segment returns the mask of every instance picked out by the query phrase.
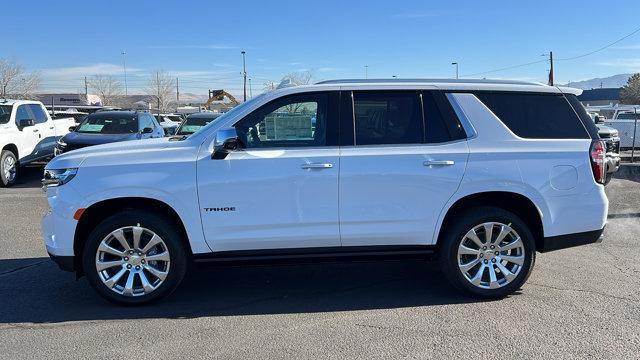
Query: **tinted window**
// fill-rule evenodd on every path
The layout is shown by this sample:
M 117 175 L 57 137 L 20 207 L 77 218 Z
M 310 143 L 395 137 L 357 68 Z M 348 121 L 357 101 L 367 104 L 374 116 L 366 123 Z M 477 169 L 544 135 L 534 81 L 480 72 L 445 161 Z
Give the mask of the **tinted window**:
M 16 124 L 19 124 L 21 120 L 33 120 L 35 123 L 35 117 L 32 113 L 28 105 L 19 105 L 16 111 L 16 116 L 15 118 Z
M 155 124 L 154 120 L 152 116 L 148 114 L 139 114 L 140 120 L 140 125 L 141 123 L 140 129 L 149 128 L 153 129 L 155 128 Z
M 96 117 L 88 116 L 79 126 L 77 132 L 82 133 L 120 134 L 134 133 L 138 133 L 138 119 L 134 116 L 119 116 L 115 115 L 109 116 L 101 115 Z
M 619 115 L 618 113 L 617 119 L 640 119 L 640 113 L 620 113 Z
M 563 95 L 559 94 L 498 93 L 497 93 L 477 93 L 476 96 L 512 131 L 517 135 L 524 138 L 555 139 L 582 138 L 589 138 L 588 134 L 575 112 Z
M 423 142 L 423 131 L 422 110 L 417 92 L 379 92 L 354 92 L 355 141 L 357 145 L 388 144 L 414 144 Z
M 40 105 L 36 104 L 32 104 L 28 105 L 31 110 L 31 111 L 34 116 L 34 120 L 36 124 L 43 123 L 44 123 L 48 120 L 46 115 L 43 109 Z
M 0 105 L 0 124 L 5 124 L 9 122 L 11 113 L 13 107 L 10 105 Z
M 288 147 L 317 146 L 330 145 L 327 141 L 328 108 L 329 98 L 328 94 L 321 93 L 319 94 L 301 94 L 277 100 L 262 107 L 243 119 L 235 125 L 240 141 L 248 148 Z
M 596 127 L 594 120 L 591 118 L 584 107 L 577 98 L 577 96 L 572 94 L 565 94 L 566 99 L 567 99 L 575 111 L 578 115 L 584 126 L 593 140 L 599 138 L 597 125 Z
M 423 101 L 425 121 L 426 128 L 425 131 L 425 143 L 433 143 L 446 142 L 451 140 L 451 137 L 445 123 L 445 120 L 437 105 L 431 92 L 425 92 L 423 95 Z M 449 121 L 453 121 L 453 119 L 446 119 Z

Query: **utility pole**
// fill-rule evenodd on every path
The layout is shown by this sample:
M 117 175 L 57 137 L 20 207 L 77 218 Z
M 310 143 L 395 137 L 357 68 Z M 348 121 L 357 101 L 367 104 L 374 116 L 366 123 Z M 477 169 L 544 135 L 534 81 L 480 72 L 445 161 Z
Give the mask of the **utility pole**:
M 176 108 L 176 110 L 178 106 L 179 108 L 179 80 L 177 76 L 176 78 Z
M 452 62 L 451 64 L 455 66 L 455 78 L 458 79 L 459 77 L 458 68 L 458 64 L 459 66 L 458 62 Z
M 121 53 L 123 56 L 123 66 L 124 74 L 125 92 L 125 96 L 129 95 L 128 94 L 127 80 L 126 65 L 126 51 L 122 51 Z
M 86 99 L 88 102 L 88 87 L 87 78 L 88 77 L 84 76 L 84 80 L 85 94 Z
M 553 59 L 553 55 L 552 51 L 550 51 L 549 56 L 550 67 L 549 76 L 549 84 L 550 86 L 554 86 L 554 74 Z
M 364 66 L 365 70 L 365 79 L 368 79 L 368 65 L 366 65 Z
M 248 79 L 249 83 L 249 95 L 251 99 L 253 98 L 252 91 L 252 79 L 250 78 Z
M 243 50 L 241 52 L 243 60 L 243 94 L 244 100 L 246 103 L 247 99 L 247 80 L 246 65 L 245 56 L 246 52 Z
M 160 93 L 159 72 L 156 72 L 156 84 L 158 92 L 157 99 L 158 103 L 156 104 L 158 105 L 157 108 L 158 108 L 157 113 L 159 116 L 160 112 Z

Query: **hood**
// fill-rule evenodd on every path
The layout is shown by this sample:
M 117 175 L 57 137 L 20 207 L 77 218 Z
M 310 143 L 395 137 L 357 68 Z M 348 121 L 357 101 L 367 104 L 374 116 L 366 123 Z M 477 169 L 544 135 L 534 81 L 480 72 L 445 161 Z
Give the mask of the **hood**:
M 62 140 L 64 142 L 71 145 L 96 145 L 109 143 L 130 140 L 134 140 L 139 138 L 139 134 L 135 133 L 123 134 L 94 134 L 88 133 L 70 132 L 63 137 Z
M 164 149 L 170 145 L 168 138 L 156 138 L 154 139 L 148 139 L 133 141 L 126 141 L 114 142 L 106 144 L 86 147 L 63 154 L 55 157 L 46 165 L 45 169 L 57 169 L 76 168 L 81 167 L 82 164 L 88 157 L 93 156 L 107 155 L 111 156 L 116 155 L 122 158 L 133 155 L 138 152 L 145 152 Z

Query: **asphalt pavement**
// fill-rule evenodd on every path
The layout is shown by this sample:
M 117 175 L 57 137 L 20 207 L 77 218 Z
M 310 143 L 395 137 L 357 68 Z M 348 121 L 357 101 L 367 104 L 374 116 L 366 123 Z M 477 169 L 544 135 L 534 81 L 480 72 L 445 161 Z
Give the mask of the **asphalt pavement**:
M 169 298 L 152 306 L 125 308 L 107 303 L 92 290 L 85 279 L 76 280 L 73 274 L 60 271 L 48 257 L 40 238 L 40 219 L 47 209 L 46 199 L 39 186 L 42 168 L 30 168 L 23 172 L 23 181 L 11 189 L 0 189 L 0 359 L 86 359 L 213 358 L 236 359 L 321 358 L 338 359 L 361 358 L 528 358 L 549 359 L 553 358 L 640 359 L 640 178 L 636 170 L 623 172 L 606 187 L 610 202 L 610 216 L 603 243 L 538 255 L 533 274 L 520 292 L 500 301 L 480 301 L 463 297 L 448 285 L 435 264 L 418 261 L 218 268 L 189 274 L 180 288 Z

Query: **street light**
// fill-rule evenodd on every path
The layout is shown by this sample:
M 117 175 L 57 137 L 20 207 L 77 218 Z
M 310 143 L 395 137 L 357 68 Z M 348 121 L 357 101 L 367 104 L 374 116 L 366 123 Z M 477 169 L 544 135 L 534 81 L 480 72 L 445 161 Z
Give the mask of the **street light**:
M 452 62 L 451 65 L 455 65 L 455 69 L 456 79 L 458 79 L 459 78 L 458 73 L 458 63 L 456 62 Z
M 121 54 L 122 56 L 123 54 L 123 66 L 124 74 L 125 92 L 125 96 L 128 95 L 127 82 L 126 63 L 126 51 L 122 51 Z
M 247 99 L 247 80 L 246 65 L 245 56 L 246 52 L 243 50 L 241 52 L 243 60 L 243 90 L 244 100 L 246 103 Z

